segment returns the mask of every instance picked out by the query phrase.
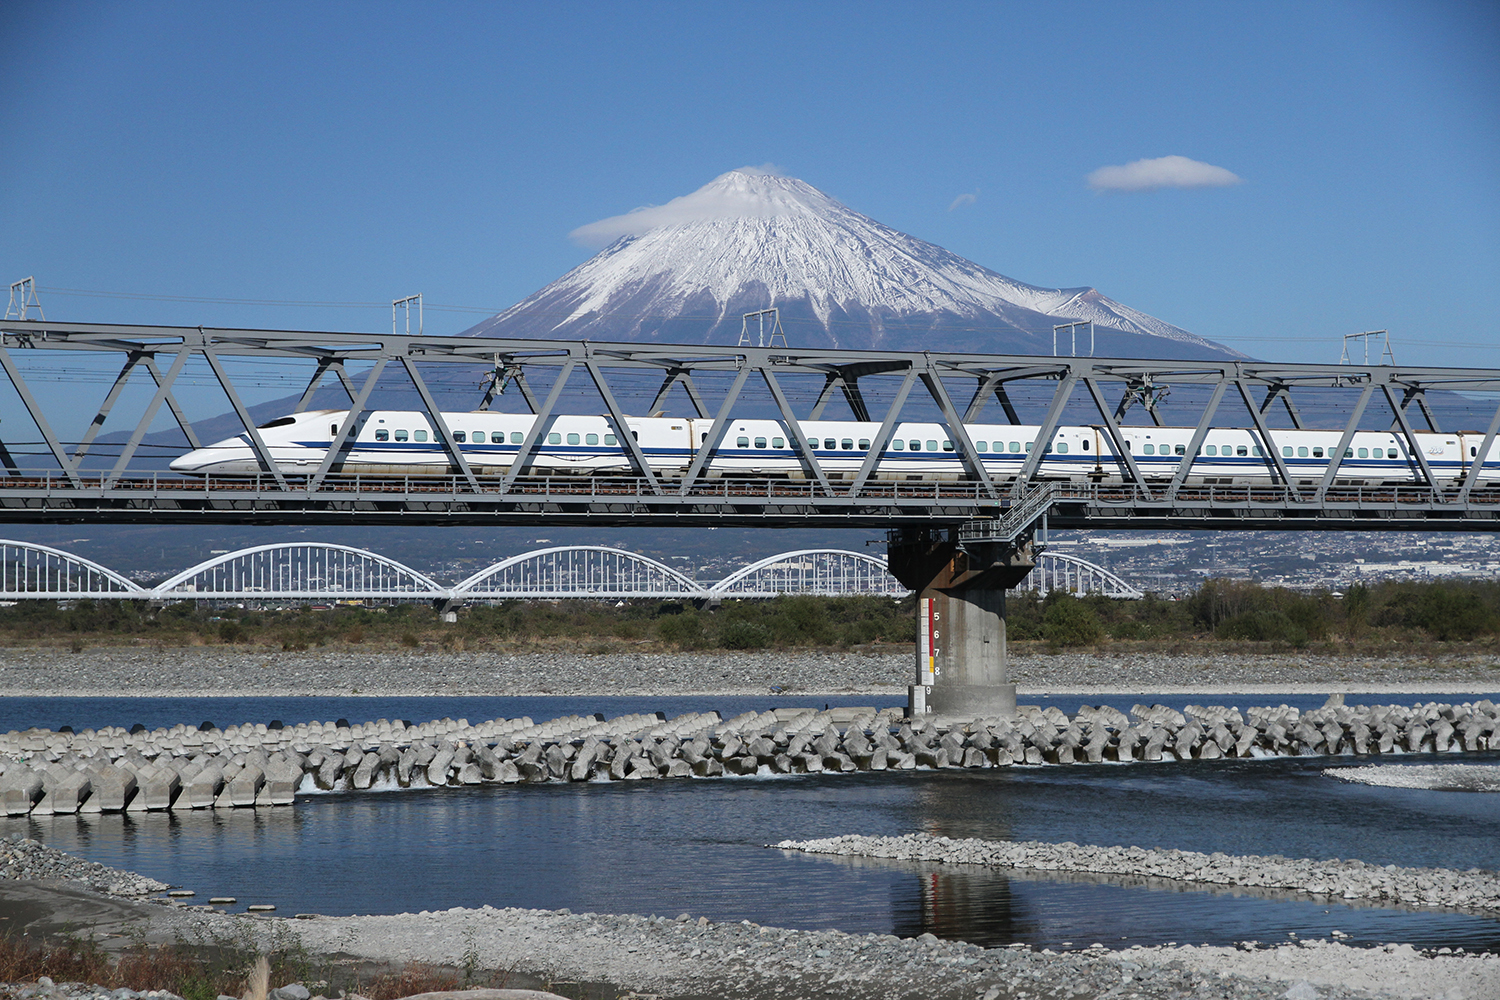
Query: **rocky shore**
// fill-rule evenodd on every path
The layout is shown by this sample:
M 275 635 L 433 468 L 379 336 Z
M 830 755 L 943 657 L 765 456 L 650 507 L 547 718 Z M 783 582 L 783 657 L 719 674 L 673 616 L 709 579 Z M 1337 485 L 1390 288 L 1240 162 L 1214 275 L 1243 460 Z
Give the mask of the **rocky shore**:
M 0 837 L 0 879 L 17 880 L 59 880 L 75 883 L 87 889 L 108 895 L 130 898 L 165 892 L 170 888 L 167 884 L 136 873 L 116 869 L 80 858 L 28 838 L 14 837 Z
M 544 695 L 765 694 L 774 687 L 790 692 L 854 692 L 904 697 L 914 669 L 911 652 L 890 650 L 584 654 L 563 650 L 517 652 L 368 651 L 350 646 L 295 652 L 237 646 L 169 647 L 91 647 L 77 653 L 44 647 L 0 650 L 0 694 L 54 696 Z M 1206 643 L 1202 651 L 1158 652 L 1125 647 L 1061 653 L 1017 646 L 1012 649 L 1011 674 L 1023 693 L 1116 691 L 1135 694 L 1162 691 L 1256 693 L 1262 691 L 1407 691 L 1485 693 L 1500 691 L 1500 657 L 1456 653 L 1437 658 L 1414 656 L 1333 656 L 1304 653 L 1225 653 Z
M 915 937 L 786 929 L 745 922 L 717 923 L 694 916 L 617 915 L 484 907 L 384 916 L 277 918 L 225 913 L 168 899 L 114 903 L 123 909 L 111 923 L 83 922 L 113 940 L 233 940 L 298 945 L 311 955 L 339 955 L 347 959 L 512 969 L 539 983 L 613 983 L 616 995 L 753 1000 L 839 997 L 860 1000 L 1058 1000 L 1073 996 L 1149 1000 L 1204 996 L 1232 1000 L 1365 1000 L 1375 997 L 1473 1000 L 1500 995 L 1500 956 L 1421 953 L 1404 944 L 1369 950 L 1312 940 L 1267 946 L 1248 941 L 1236 947 L 1156 947 L 1111 951 L 1099 945 L 1061 953 L 1018 946 L 986 949 L 925 934 Z M 95 885 L 101 867 L 33 843 L 11 841 L 0 846 L 31 859 L 6 875 Z M 1047 854 L 1049 864 L 1097 867 L 1097 847 L 1022 845 L 1036 860 Z M 103 997 L 97 990 L 31 987 L 26 996 L 53 998 Z M 1246 871 L 1258 869 L 1266 858 L 1218 858 Z M 837 838 L 844 849 L 872 848 L 864 838 Z M 21 997 L 27 986 L 0 986 L 0 996 Z M 115 872 L 105 882 L 128 886 L 130 874 Z M 949 841 L 947 847 L 963 853 L 966 843 Z M 921 839 L 895 838 L 911 846 Z

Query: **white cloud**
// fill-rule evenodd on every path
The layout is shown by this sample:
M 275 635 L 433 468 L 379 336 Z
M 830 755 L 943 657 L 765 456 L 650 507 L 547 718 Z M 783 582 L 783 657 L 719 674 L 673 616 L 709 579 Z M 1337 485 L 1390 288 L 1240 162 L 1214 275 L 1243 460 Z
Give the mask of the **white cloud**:
M 964 193 L 957 196 L 949 206 L 948 211 L 951 212 L 964 205 L 973 204 L 977 201 L 978 193 Z
M 1231 186 L 1243 182 L 1241 178 L 1227 169 L 1176 155 L 1151 159 L 1142 159 L 1123 165 L 1102 167 L 1090 173 L 1087 178 L 1089 187 L 1096 191 L 1134 192 L 1166 188 L 1190 188 Z
M 586 246 L 597 247 L 606 245 L 624 236 L 638 235 L 658 227 L 717 219 L 753 217 L 770 217 L 786 214 L 787 206 L 778 200 L 768 199 L 743 185 L 733 183 L 733 175 L 764 176 L 783 176 L 774 165 L 767 164 L 760 167 L 743 167 L 724 175 L 697 191 L 674 199 L 661 206 L 643 206 L 623 215 L 606 218 L 580 227 L 569 234 L 573 240 Z

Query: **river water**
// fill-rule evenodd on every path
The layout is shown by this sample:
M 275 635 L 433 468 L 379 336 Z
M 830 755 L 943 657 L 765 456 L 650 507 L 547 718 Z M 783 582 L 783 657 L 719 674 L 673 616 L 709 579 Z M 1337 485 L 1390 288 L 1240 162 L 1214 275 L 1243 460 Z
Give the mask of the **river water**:
M 1343 757 L 785 776 L 644 782 L 495 786 L 301 795 L 293 808 L 2 820 L 0 834 L 25 834 L 84 857 L 215 895 L 277 905 L 280 913 L 386 913 L 483 905 L 700 916 L 794 927 L 910 935 L 927 931 L 988 946 L 1022 941 L 1039 947 L 1263 941 L 1346 933 L 1353 944 L 1394 942 L 1500 951 L 1500 920 L 1431 910 L 1319 902 L 1272 893 L 1088 877 L 1039 877 L 973 867 L 825 858 L 766 848 L 777 841 L 837 835 L 909 833 L 1348 859 L 1407 866 L 1500 869 L 1500 795 L 1376 787 L 1331 779 L 1324 769 L 1370 762 Z M 778 704 L 766 698 L 628 699 L 0 699 L 0 728 L 219 722 L 314 719 L 555 717 L 572 713 L 719 710 L 725 717 Z M 1500 767 L 1500 753 L 1382 756 L 1382 764 L 1457 763 Z M 1321 704 L 1321 700 L 1261 696 L 1213 697 L 1224 704 Z M 1059 696 L 1037 702 L 1073 710 L 1087 698 Z M 1467 700 L 1471 697 L 1410 697 L 1400 701 Z M 1151 699 L 1102 699 L 1121 708 Z M 1347 699 L 1387 704 L 1391 695 Z

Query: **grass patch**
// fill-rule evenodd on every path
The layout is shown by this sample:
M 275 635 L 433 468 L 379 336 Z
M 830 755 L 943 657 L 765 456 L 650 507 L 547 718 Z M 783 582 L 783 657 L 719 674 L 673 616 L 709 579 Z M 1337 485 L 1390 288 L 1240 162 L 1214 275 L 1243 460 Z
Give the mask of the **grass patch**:
M 520 973 L 514 968 L 491 970 L 481 968 L 475 943 L 469 942 L 460 969 L 416 961 L 399 966 L 310 956 L 295 936 L 280 936 L 265 950 L 243 939 L 221 936 L 162 945 L 137 944 L 122 953 L 113 955 L 91 940 L 71 934 L 44 941 L 25 935 L 0 935 L 0 983 L 34 983 L 44 976 L 56 983 L 82 983 L 114 989 L 164 990 L 189 1000 L 214 1000 L 221 995 L 265 1000 L 269 989 L 300 982 L 316 996 L 356 995 L 371 1000 L 391 1000 L 423 993 L 469 989 L 543 988 L 579 1000 L 612 1000 L 620 994 L 611 984 L 575 983 Z

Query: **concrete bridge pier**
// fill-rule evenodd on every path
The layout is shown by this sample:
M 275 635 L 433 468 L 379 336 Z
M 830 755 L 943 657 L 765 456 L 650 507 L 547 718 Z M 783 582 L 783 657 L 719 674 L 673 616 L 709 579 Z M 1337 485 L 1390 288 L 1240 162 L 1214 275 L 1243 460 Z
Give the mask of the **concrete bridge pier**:
M 909 709 L 913 716 L 928 712 L 969 717 L 1014 717 L 1016 705 L 1015 686 L 1009 679 L 1006 645 L 1006 590 L 1015 586 L 1034 568 L 1038 550 L 1030 531 L 1011 541 L 958 541 L 958 528 L 948 529 L 902 529 L 891 533 L 889 544 L 889 570 L 918 596 L 918 639 L 915 683 L 911 686 Z

